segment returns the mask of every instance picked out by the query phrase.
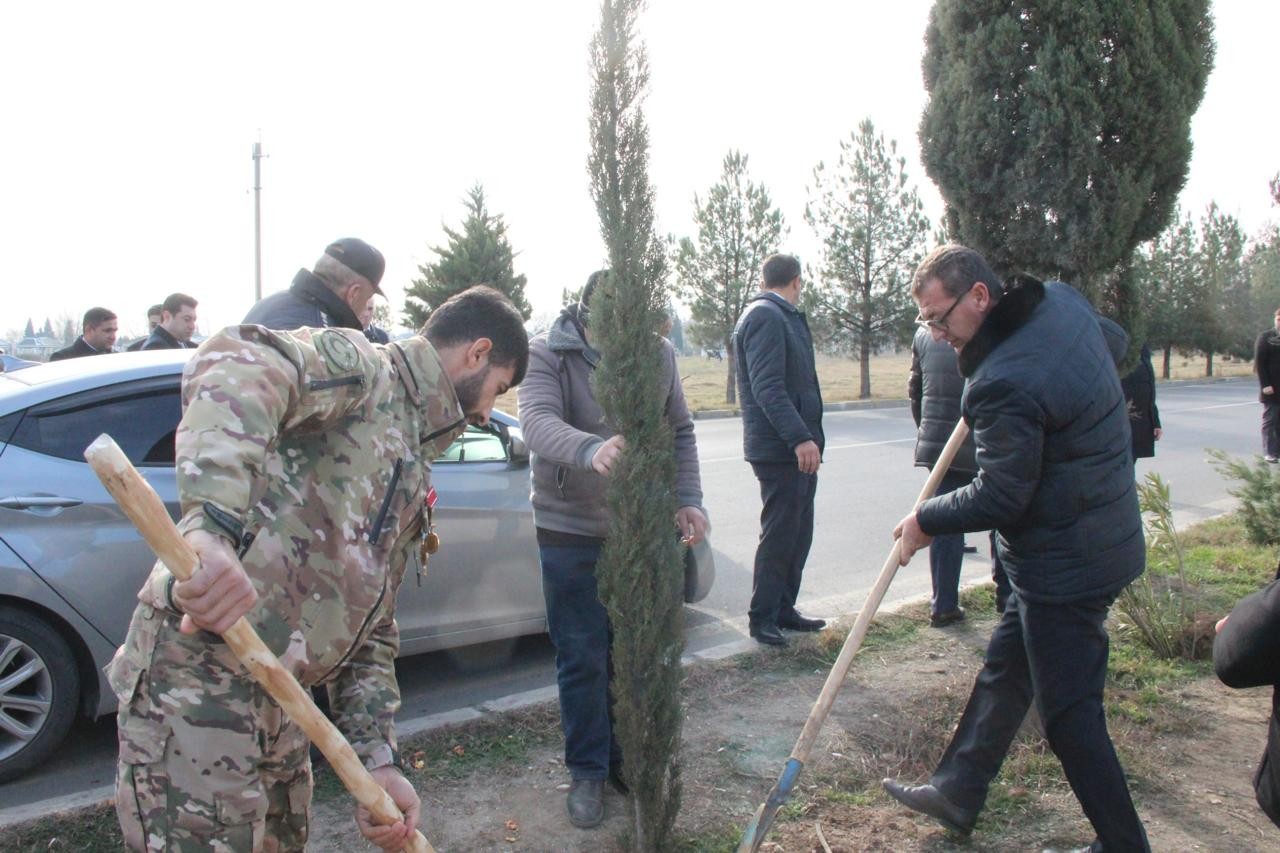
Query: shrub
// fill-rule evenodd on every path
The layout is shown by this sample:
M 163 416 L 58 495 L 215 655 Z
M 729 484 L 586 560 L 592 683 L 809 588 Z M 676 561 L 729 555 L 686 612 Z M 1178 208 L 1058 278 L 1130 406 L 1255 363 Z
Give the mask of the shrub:
M 1231 458 L 1222 450 L 1210 449 L 1209 453 L 1215 466 L 1223 476 L 1238 482 L 1239 486 L 1227 491 L 1241 502 L 1240 512 L 1250 541 L 1258 545 L 1271 545 L 1280 544 L 1280 478 L 1275 467 L 1256 457 L 1253 464 Z

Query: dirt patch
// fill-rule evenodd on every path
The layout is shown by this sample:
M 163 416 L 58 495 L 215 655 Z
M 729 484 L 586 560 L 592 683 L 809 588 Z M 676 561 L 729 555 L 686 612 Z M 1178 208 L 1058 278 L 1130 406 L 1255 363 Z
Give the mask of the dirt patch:
M 1054 758 L 1030 721 L 1014 748 L 972 838 L 964 841 L 891 802 L 878 788 L 881 776 L 924 779 L 941 753 L 980 663 L 992 620 L 984 617 L 947 630 L 920 628 L 904 640 L 860 654 L 789 803 L 781 812 L 765 850 L 823 851 L 819 832 L 832 851 L 1035 850 L 1086 845 L 1093 836 Z M 1176 686 L 1158 697 L 1154 713 L 1127 711 L 1125 690 L 1109 692 L 1109 719 L 1154 850 L 1280 850 L 1280 833 L 1256 807 L 1250 781 L 1266 737 L 1269 691 L 1229 691 L 1207 675 Z M 766 651 L 691 670 L 686 680 L 682 810 L 677 826 L 678 850 L 734 850 L 742 828 L 774 783 L 827 672 L 831 649 L 808 639 L 786 653 Z M 544 709 L 538 722 L 519 724 L 536 732 L 519 759 L 476 768 L 462 775 L 415 779 L 426 801 L 427 835 L 440 850 L 625 851 L 629 817 L 626 799 L 608 790 L 605 824 L 591 832 L 570 827 L 564 815 L 566 774 L 553 715 Z M 343 797 L 317 797 L 312 851 L 362 850 Z M 433 742 L 448 745 L 450 733 L 437 733 Z

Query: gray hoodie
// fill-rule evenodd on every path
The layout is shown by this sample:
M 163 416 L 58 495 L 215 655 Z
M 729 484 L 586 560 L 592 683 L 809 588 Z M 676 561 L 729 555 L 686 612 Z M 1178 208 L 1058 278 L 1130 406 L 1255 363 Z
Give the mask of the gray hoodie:
M 532 457 L 532 501 L 536 526 L 553 531 L 593 537 L 606 537 L 609 525 L 605 499 L 606 479 L 591 467 L 592 458 L 603 442 L 617 433 L 606 422 L 593 393 L 592 376 L 601 354 L 585 342 L 574 320 L 562 313 L 549 330 L 531 339 L 529 368 L 518 393 L 520 426 Z M 702 507 L 702 495 L 693 423 L 683 393 L 671 344 L 663 340 L 663 378 L 667 393 L 664 412 L 673 431 L 677 465 L 677 493 L 679 506 Z

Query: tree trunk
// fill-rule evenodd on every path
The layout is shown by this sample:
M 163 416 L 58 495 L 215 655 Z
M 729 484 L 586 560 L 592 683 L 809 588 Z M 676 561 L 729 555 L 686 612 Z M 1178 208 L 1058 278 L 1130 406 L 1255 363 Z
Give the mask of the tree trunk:
M 1170 379 L 1171 360 L 1172 344 L 1164 346 L 1163 351 L 1163 357 L 1162 378 L 1166 380 Z
M 1206 353 L 1206 377 L 1213 377 L 1213 351 L 1211 350 Z
M 724 340 L 723 352 L 724 350 L 728 362 L 727 379 L 725 398 L 726 403 L 730 405 L 736 405 L 736 358 L 733 345 L 733 341 L 731 336 L 727 336 Z
M 859 399 L 869 399 L 871 396 L 871 386 L 869 366 L 870 348 L 871 350 L 869 337 L 864 335 L 860 345 L 860 386 Z

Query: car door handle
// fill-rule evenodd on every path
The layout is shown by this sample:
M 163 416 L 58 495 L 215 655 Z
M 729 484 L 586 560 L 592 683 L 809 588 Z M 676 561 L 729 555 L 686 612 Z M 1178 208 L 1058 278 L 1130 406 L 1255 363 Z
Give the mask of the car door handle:
M 82 505 L 84 501 L 79 499 L 55 496 L 13 496 L 0 499 L 0 507 L 18 510 L 68 508 Z

